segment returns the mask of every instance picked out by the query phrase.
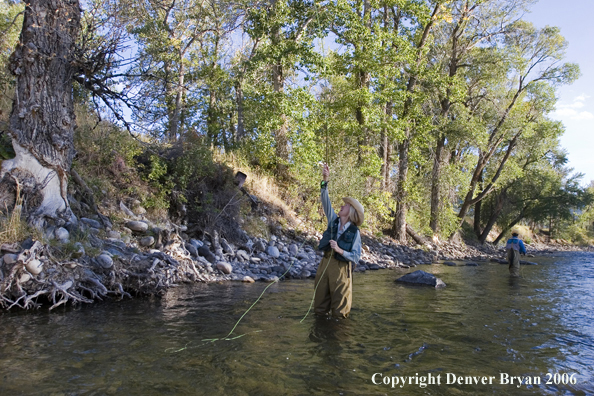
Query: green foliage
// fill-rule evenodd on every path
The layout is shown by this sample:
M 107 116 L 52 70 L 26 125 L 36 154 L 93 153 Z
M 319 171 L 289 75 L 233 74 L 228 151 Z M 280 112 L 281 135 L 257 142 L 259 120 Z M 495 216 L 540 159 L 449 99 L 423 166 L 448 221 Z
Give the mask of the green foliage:
M 4 92 L 13 82 L 13 77 L 8 70 L 9 57 L 14 50 L 17 43 L 19 34 L 22 26 L 23 17 L 24 3 L 6 0 L 0 0 L 0 87 Z

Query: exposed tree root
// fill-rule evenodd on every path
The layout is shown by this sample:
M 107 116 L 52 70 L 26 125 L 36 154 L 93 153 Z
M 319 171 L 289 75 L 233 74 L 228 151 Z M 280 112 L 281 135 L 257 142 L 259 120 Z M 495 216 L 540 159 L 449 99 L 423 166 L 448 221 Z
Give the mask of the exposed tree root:
M 114 256 L 112 265 L 108 268 L 104 268 L 97 264 L 96 260 L 87 256 L 60 262 L 52 253 L 52 248 L 37 241 L 28 249 L 21 251 L 10 264 L 0 260 L 0 308 L 9 309 L 16 307 L 24 309 L 39 308 L 46 304 L 50 305 L 50 310 L 68 304 L 90 303 L 110 297 L 123 298 L 132 298 L 132 294 L 158 295 L 181 282 L 207 281 L 195 265 L 201 264 L 193 260 L 185 248 L 182 239 L 176 234 L 172 234 L 163 251 L 153 251 L 149 253 L 134 253 L 129 249 L 121 256 Z

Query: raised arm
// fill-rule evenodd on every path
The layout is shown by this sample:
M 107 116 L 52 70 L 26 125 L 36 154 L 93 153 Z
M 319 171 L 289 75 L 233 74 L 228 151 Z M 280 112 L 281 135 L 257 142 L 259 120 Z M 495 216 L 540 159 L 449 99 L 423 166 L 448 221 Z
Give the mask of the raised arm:
M 322 169 L 322 174 L 323 180 L 321 188 L 321 200 L 324 211 L 325 214 L 329 223 L 333 221 L 337 218 L 337 215 L 332 208 L 331 202 L 329 196 L 327 185 L 329 181 L 329 168 L 327 164 L 323 164 Z

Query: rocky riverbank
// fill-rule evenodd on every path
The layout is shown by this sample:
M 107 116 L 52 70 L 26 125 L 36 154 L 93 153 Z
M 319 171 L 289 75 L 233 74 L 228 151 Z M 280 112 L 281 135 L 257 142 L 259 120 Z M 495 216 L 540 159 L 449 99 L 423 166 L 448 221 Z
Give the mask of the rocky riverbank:
M 305 279 L 314 277 L 322 254 L 315 249 L 321 234 L 315 231 L 305 232 L 278 229 L 268 239 L 251 237 L 244 233 L 244 242 L 237 244 L 230 243 L 215 232 L 211 234 L 204 233 L 202 239 L 191 238 L 186 234 L 187 228 L 173 223 L 155 224 L 122 206 L 121 211 L 130 218 L 114 226 L 106 217 L 82 218 L 77 222 L 45 230 L 45 244 L 30 238 L 20 243 L 0 245 L 0 307 L 7 309 L 15 307 L 36 309 L 49 302 L 50 310 L 67 303 L 88 303 L 106 298 L 120 298 L 135 295 L 158 295 L 170 288 L 182 283 L 231 281 L 254 282 L 258 281 L 273 282 L 283 279 Z M 378 239 L 362 234 L 363 249 L 360 263 L 354 268 L 355 272 L 383 269 L 410 268 L 422 264 L 441 262 L 447 265 L 474 265 L 478 262 L 504 260 L 505 251 L 489 245 L 473 246 L 462 243 L 445 242 L 411 246 L 399 245 L 389 238 Z M 551 254 L 560 250 L 580 250 L 574 246 L 533 244 L 528 246 L 530 255 Z M 71 242 L 82 237 L 86 242 Z

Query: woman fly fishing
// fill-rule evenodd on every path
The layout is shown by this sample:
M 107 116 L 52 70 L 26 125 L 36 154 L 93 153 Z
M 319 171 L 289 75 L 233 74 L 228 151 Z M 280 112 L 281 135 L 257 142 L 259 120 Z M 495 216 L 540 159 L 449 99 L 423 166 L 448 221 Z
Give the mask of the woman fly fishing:
M 361 239 L 358 227 L 364 222 L 364 208 L 356 199 L 349 197 L 343 198 L 344 203 L 337 215 L 332 207 L 328 191 L 329 176 L 330 172 L 327 164 L 322 164 L 321 198 L 323 209 L 328 221 L 327 228 L 320 241 L 318 249 L 324 251 L 324 255 L 318 267 L 315 279 L 314 308 L 316 315 L 331 315 L 337 318 L 346 318 L 350 313 L 352 302 L 352 265 L 358 263 L 361 255 Z

